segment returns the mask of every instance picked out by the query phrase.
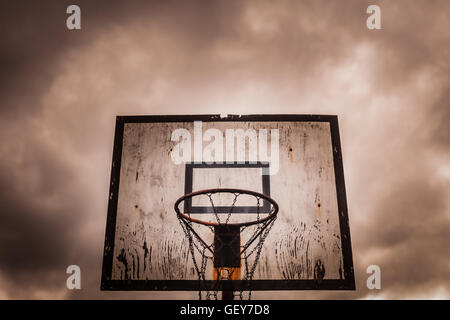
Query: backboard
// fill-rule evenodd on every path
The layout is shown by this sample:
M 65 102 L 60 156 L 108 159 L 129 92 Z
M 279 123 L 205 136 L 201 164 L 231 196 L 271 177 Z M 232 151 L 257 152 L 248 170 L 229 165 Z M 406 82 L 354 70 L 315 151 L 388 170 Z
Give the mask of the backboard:
M 174 203 L 183 195 L 200 190 L 215 188 L 234 188 L 254 191 L 274 199 L 279 207 L 278 215 L 265 239 L 252 277 L 251 290 L 351 290 L 355 288 L 350 236 L 340 142 L 337 116 L 324 115 L 185 115 L 181 116 L 117 116 L 112 166 L 101 288 L 105 290 L 164 290 L 195 291 L 199 289 L 196 267 L 186 234 L 174 210 Z M 220 217 L 238 223 L 268 214 L 272 205 L 263 199 L 256 203 L 254 198 L 242 196 L 236 201 L 232 194 L 215 197 L 213 206 L 207 197 L 196 197 L 182 202 L 181 209 L 197 219 L 214 219 Z M 214 282 L 216 275 L 213 261 L 206 267 L 205 280 Z M 199 234 L 214 243 L 214 234 L 207 228 Z M 243 273 L 233 278 L 239 288 Z

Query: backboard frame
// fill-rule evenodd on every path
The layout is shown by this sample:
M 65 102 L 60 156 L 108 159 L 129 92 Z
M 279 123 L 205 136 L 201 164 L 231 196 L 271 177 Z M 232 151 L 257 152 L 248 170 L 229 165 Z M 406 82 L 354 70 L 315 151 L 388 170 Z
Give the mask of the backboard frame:
M 268 114 L 266 115 L 230 115 L 226 116 L 216 115 L 168 115 L 146 116 L 116 116 L 116 123 L 111 171 L 110 186 L 104 248 L 101 285 L 101 290 L 141 291 L 153 291 L 157 290 L 174 291 L 196 291 L 200 288 L 198 280 L 112 280 L 112 271 L 118 200 L 124 131 L 124 124 L 129 123 L 188 122 L 200 121 L 207 122 L 282 122 L 289 121 L 312 122 L 328 122 L 330 127 L 337 200 L 338 200 L 339 222 L 340 229 L 344 279 L 329 279 L 315 280 L 311 279 L 291 280 L 251 280 L 252 290 L 355 290 L 355 282 L 347 204 L 338 121 L 337 115 L 292 115 Z M 248 287 L 247 281 L 235 280 L 230 280 L 223 283 L 223 289 L 242 287 Z M 211 279 L 209 285 L 213 286 L 216 282 Z

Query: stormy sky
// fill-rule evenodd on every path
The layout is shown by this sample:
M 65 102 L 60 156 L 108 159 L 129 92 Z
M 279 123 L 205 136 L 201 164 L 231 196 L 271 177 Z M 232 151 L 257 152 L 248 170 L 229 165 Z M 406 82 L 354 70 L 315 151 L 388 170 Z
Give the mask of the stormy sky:
M 193 293 L 167 292 L 103 292 L 99 291 L 115 119 L 116 115 L 139 114 L 187 114 L 214 113 L 255 114 L 261 113 L 336 114 L 339 118 L 357 288 L 356 292 L 262 292 L 258 297 L 292 299 L 321 298 L 450 298 L 450 292 L 450 69 L 450 3 L 446 0 L 382 1 L 378 0 L 252 1 L 7 1 L 0 3 L 0 137 L 0 298 L 42 299 L 47 298 L 187 298 Z M 82 291 L 69 291 L 66 287 L 66 266 L 78 264 L 82 272 Z M 66 9 L 69 4 L 79 4 L 82 14 L 82 30 L 70 31 L 66 28 Z M 367 30 L 366 9 L 369 4 L 379 4 L 382 11 L 382 30 Z M 382 289 L 371 291 L 366 288 L 366 268 L 373 264 L 380 265 L 382 273 Z

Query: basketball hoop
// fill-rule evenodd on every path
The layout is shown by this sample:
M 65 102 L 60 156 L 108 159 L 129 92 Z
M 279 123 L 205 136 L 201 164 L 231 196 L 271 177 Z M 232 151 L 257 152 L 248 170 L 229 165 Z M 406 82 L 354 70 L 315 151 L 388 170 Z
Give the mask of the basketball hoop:
M 217 188 L 193 192 L 180 197 L 175 203 L 174 207 L 185 234 L 189 241 L 189 247 L 199 282 L 199 298 L 202 299 L 202 291 L 206 291 L 206 299 L 218 299 L 218 292 L 222 290 L 222 299 L 231 299 L 235 297 L 233 288 L 224 290 L 224 282 L 228 280 L 244 280 L 247 285 L 239 288 L 239 298 L 243 300 L 243 291 L 248 291 L 248 298 L 251 299 L 251 283 L 261 252 L 263 244 L 277 216 L 279 208 L 277 203 L 269 196 L 256 192 L 248 190 L 228 188 Z M 191 208 L 193 198 L 206 196 L 212 209 L 214 222 L 201 219 L 193 218 L 191 213 L 186 208 Z M 234 222 L 229 220 L 233 214 L 242 214 L 238 210 L 243 207 L 235 206 L 242 195 L 252 198 L 256 201 L 255 212 L 243 212 L 247 214 L 256 214 L 256 219 L 251 219 L 247 221 Z M 208 227 L 214 234 L 214 241 L 209 244 L 202 238 L 196 228 L 201 226 Z M 223 194 L 228 195 L 232 202 L 231 206 L 221 207 L 214 205 L 214 195 L 219 197 Z M 208 284 L 206 273 L 207 266 L 209 261 L 213 262 L 215 279 L 212 286 Z M 245 232 L 250 234 L 241 246 L 241 235 Z M 244 275 L 241 279 L 241 259 L 244 263 Z M 180 210 L 180 205 L 183 201 L 185 205 L 185 213 Z M 261 202 L 265 203 L 263 208 Z

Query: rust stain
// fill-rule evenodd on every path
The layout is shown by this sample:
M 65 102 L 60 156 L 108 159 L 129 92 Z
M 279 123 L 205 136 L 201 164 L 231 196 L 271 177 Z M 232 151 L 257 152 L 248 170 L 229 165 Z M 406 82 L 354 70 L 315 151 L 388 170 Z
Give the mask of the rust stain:
M 289 149 L 289 157 L 291 164 L 293 161 L 293 150 L 291 146 Z
M 214 268 L 213 273 L 213 279 L 217 280 L 221 279 L 232 280 L 241 280 L 241 267 L 217 267 L 219 268 Z

